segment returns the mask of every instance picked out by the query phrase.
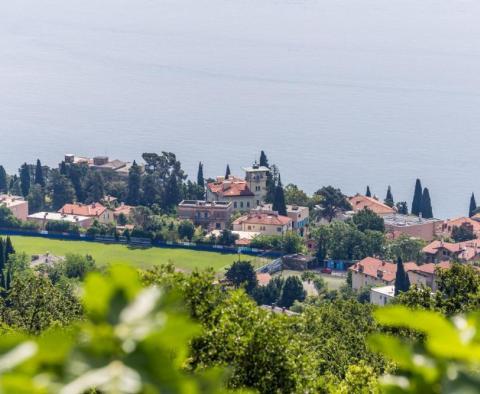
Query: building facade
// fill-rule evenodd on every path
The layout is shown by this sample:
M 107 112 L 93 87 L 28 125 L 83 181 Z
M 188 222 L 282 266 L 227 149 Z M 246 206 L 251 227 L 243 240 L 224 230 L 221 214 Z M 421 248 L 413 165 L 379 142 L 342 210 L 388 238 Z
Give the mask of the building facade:
M 252 212 L 237 219 L 233 223 L 233 231 L 257 232 L 263 235 L 283 235 L 288 231 L 292 231 L 293 222 L 289 217 L 280 215 L 276 212 Z
M 0 194 L 0 205 L 8 208 L 12 213 L 14 217 L 18 219 L 23 221 L 27 220 L 29 208 L 28 202 L 23 197 L 4 194 Z
M 251 167 L 244 168 L 245 174 L 245 180 L 250 190 L 254 193 L 255 197 L 255 205 L 258 206 L 264 202 L 267 194 L 267 180 L 270 169 L 266 167 L 255 164 Z
M 55 212 L 37 212 L 39 213 L 32 214 L 28 216 L 28 221 L 33 222 L 38 224 L 41 229 L 45 229 L 48 222 L 67 222 L 73 225 L 77 225 L 83 228 L 89 228 L 93 223 L 94 219 L 91 217 L 72 215 Z
M 90 204 L 66 204 L 57 212 L 59 213 L 67 215 L 90 217 L 97 220 L 101 223 L 106 224 L 111 223 L 115 221 L 114 212 L 108 209 L 100 203 L 94 203 Z
M 246 212 L 257 207 L 256 202 L 257 200 L 255 194 L 250 189 L 246 181 L 242 179 L 231 176 L 227 179 L 218 176 L 216 181 L 207 184 L 206 193 L 206 200 L 209 202 L 231 202 L 234 211 L 242 212 Z
M 183 220 L 190 220 L 197 226 L 201 226 L 206 229 L 211 230 L 222 230 L 227 228 L 233 211 L 233 202 L 217 201 L 210 202 L 194 200 L 183 200 L 178 206 L 178 217 Z

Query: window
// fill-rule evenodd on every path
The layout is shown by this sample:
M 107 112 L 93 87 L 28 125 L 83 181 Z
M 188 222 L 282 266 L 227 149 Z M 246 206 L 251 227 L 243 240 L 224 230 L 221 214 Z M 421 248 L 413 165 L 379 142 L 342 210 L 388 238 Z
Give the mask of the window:
M 215 225 L 216 229 L 221 229 L 221 223 L 216 223 Z
M 277 227 L 277 232 L 281 232 L 282 230 L 282 228 L 281 227 Z
M 248 207 L 250 207 L 250 202 L 247 202 L 246 205 Z
M 262 190 L 261 189 L 260 186 L 256 186 L 255 190 L 258 191 Z
M 208 218 L 209 214 L 208 216 L 208 212 L 205 212 L 204 214 L 204 218 Z
M 240 202 L 240 208 L 243 208 L 244 205 L 243 202 L 244 201 Z
M 257 207 L 259 204 L 260 206 L 260 202 L 258 199 L 256 202 Z
M 234 208 L 237 208 L 237 203 L 235 200 L 234 204 Z
M 248 226 L 248 230 L 251 230 L 251 226 Z

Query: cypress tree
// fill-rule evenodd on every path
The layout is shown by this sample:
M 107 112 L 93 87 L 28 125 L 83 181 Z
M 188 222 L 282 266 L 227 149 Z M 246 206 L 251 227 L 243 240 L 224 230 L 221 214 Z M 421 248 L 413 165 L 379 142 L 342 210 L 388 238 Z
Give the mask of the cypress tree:
M 388 186 L 386 197 L 384 201 L 384 203 L 390 207 L 393 207 L 394 205 L 394 201 L 393 196 L 391 192 L 391 186 Z
M 128 184 L 128 188 L 127 203 L 131 205 L 136 206 L 140 204 L 141 198 L 141 170 L 140 165 L 139 167 L 135 160 L 129 170 Z
M 43 170 L 41 163 L 39 159 L 37 159 L 37 161 L 35 171 L 35 184 L 37 184 L 41 186 L 41 187 L 45 187 L 45 181 L 44 177 Z
M 4 253 L 5 257 L 4 260 L 5 264 L 8 263 L 9 257 L 9 256 L 14 254 L 16 253 L 9 236 L 7 236 L 4 249 Z
M 3 166 L 0 166 L 0 192 L 6 193 L 8 192 L 8 188 L 7 175 L 5 170 Z
M 475 215 L 475 210 L 476 212 L 477 207 L 475 198 L 474 193 L 472 193 L 470 201 L 469 212 L 469 217 L 471 217 Z
M 230 168 L 228 164 L 227 164 L 225 176 L 225 179 L 229 179 L 229 178 L 231 174 Z
M 262 150 L 260 155 L 260 159 L 259 164 L 260 166 L 269 167 L 268 159 L 264 151 Z
M 395 295 L 397 295 L 401 292 L 405 292 L 409 290 L 410 286 L 410 283 L 408 275 L 405 271 L 404 265 L 402 259 L 398 257 L 397 263 L 397 267 L 395 281 Z
M 3 284 L 4 280 L 5 259 L 5 243 L 3 239 L 3 238 L 0 237 L 0 285 Z
M 422 210 L 422 187 L 420 179 L 417 179 L 416 181 L 414 195 L 411 210 L 412 215 L 419 216 Z
M 433 214 L 430 196 L 428 188 L 424 188 L 423 194 L 422 197 L 422 207 L 421 209 L 422 217 L 428 219 L 433 218 Z
M 284 192 L 280 177 L 279 175 L 277 186 L 276 185 L 274 200 L 272 205 L 272 209 L 277 212 L 281 215 L 286 216 L 287 214 Z
M 366 197 L 370 197 L 372 196 L 371 193 L 369 186 L 367 184 L 366 195 L 365 193 Z
M 21 166 L 20 170 L 20 174 L 21 190 L 22 194 L 24 197 L 28 196 L 30 189 L 31 180 L 30 169 L 26 162 Z
M 197 185 L 203 189 L 205 187 L 205 183 L 203 171 L 203 166 L 202 162 L 199 162 L 198 170 L 197 175 Z
M 62 161 L 60 164 L 59 168 L 60 172 L 60 174 L 65 176 L 69 175 L 67 174 L 68 170 L 67 172 L 67 167 L 65 161 Z

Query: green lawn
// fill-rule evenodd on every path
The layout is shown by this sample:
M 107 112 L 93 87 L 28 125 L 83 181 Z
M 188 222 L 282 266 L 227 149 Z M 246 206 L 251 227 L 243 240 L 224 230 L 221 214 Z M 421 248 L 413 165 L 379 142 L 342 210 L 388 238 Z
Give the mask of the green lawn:
M 223 272 L 225 267 L 229 266 L 232 262 L 238 259 L 237 255 L 198 251 L 183 249 L 155 248 L 130 248 L 124 245 L 114 245 L 81 241 L 69 241 L 55 240 L 33 237 L 13 236 L 11 238 L 15 249 L 19 252 L 24 252 L 29 255 L 36 254 L 43 254 L 48 252 L 54 255 L 61 256 L 70 253 L 75 253 L 84 255 L 88 254 L 92 256 L 99 265 L 115 263 L 124 263 L 141 267 L 146 267 L 159 264 L 165 264 L 170 262 L 180 269 L 190 271 L 196 268 L 203 268 L 212 267 L 217 272 Z M 245 258 L 255 262 L 255 257 L 245 256 Z M 262 263 L 258 261 L 256 265 Z

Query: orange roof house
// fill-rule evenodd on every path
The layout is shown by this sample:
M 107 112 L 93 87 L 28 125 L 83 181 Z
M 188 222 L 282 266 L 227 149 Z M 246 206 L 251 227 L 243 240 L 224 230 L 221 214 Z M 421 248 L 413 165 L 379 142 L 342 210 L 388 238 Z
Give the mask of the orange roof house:
M 428 261 L 432 263 L 437 263 L 443 261 L 448 261 L 452 259 L 457 259 L 464 262 L 472 261 L 480 259 L 480 240 L 474 240 L 457 243 L 450 243 L 438 240 L 431 243 L 422 249 L 422 251 L 426 256 Z
M 368 257 L 352 265 L 349 269 L 352 273 L 352 288 L 355 290 L 370 286 L 384 286 L 393 284 L 395 280 L 397 268 L 397 264 L 370 257 Z M 419 268 L 417 264 L 413 262 L 408 262 L 403 264 L 406 272 Z
M 480 222 L 467 217 L 461 217 L 454 219 L 449 219 L 442 222 L 437 225 L 437 235 L 445 236 L 446 237 L 451 237 L 452 233 L 454 227 L 466 227 L 472 229 L 473 233 L 478 237 L 480 236 Z
M 393 208 L 387 205 L 374 198 L 365 196 L 360 194 L 356 194 L 356 195 L 348 199 L 352 207 L 352 210 L 355 212 L 362 211 L 365 207 L 369 209 L 378 215 L 383 215 L 392 214 L 397 211 Z
M 85 204 L 78 203 L 76 204 L 66 204 L 57 212 L 66 215 L 71 215 L 89 217 L 96 219 L 102 223 L 108 223 L 113 221 L 113 216 L 109 210 L 106 207 L 99 203 Z
M 250 189 L 247 182 L 242 179 L 231 176 L 227 179 L 223 177 L 218 177 L 216 181 L 207 184 L 206 193 L 206 200 L 209 202 L 232 202 L 233 208 L 236 211 L 249 211 L 257 206 L 257 200 L 255 194 Z
M 276 212 L 271 212 L 252 212 L 237 219 L 233 223 L 233 231 L 257 232 L 266 235 L 281 235 L 292 229 L 293 220 L 287 216 L 280 215 Z

